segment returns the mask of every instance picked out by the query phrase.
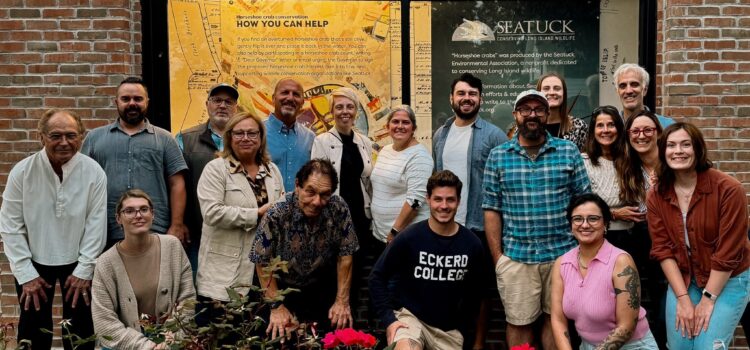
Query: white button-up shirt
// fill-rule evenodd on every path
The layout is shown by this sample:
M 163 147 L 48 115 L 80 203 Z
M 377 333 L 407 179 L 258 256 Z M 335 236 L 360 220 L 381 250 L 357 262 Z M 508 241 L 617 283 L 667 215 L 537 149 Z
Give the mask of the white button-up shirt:
M 23 284 L 40 276 L 31 262 L 49 266 L 59 266 L 79 262 L 72 275 L 82 279 L 92 280 L 96 257 L 100 254 L 106 242 L 106 225 L 107 221 L 106 194 L 107 181 L 104 171 L 93 159 L 78 153 L 62 166 L 63 176 L 62 183 L 54 171 L 44 149 L 16 164 L 9 174 L 0 209 L 0 233 L 4 242 L 5 253 L 9 260 L 12 271 L 18 283 Z

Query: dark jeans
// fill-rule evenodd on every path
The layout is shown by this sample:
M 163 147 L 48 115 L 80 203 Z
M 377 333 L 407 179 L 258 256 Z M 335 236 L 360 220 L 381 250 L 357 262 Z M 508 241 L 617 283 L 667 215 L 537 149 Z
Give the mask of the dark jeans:
M 21 304 L 21 312 L 18 327 L 18 340 L 29 340 L 33 343 L 29 349 L 50 349 L 52 342 L 52 334 L 43 333 L 41 329 L 53 330 L 52 315 L 52 304 L 54 296 L 55 284 L 59 281 L 62 290 L 63 318 L 71 321 L 67 331 L 63 330 L 63 336 L 71 332 L 83 338 L 87 338 L 94 334 L 91 309 L 80 295 L 75 308 L 72 307 L 72 299 L 66 303 L 64 298 L 68 289 L 64 287 L 65 282 L 75 269 L 77 263 L 59 266 L 47 266 L 33 262 L 33 265 L 42 278 L 53 287 L 44 290 L 47 297 L 47 303 L 40 299 L 40 310 L 36 311 L 32 302 L 28 310 L 24 310 Z M 78 347 L 78 349 L 94 349 L 95 341 Z M 71 341 L 63 339 L 64 349 L 69 350 L 73 349 Z M 23 287 L 16 282 L 16 289 L 19 301 L 23 291 Z

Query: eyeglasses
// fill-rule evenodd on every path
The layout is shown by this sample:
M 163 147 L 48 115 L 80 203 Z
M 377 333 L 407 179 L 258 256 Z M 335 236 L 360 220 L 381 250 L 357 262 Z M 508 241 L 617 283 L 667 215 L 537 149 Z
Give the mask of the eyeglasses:
M 231 107 L 237 104 L 237 101 L 232 99 L 224 99 L 217 97 L 210 97 L 209 100 L 211 103 L 217 106 L 221 105 L 223 103 L 227 106 Z
M 632 137 L 638 137 L 642 132 L 644 136 L 649 137 L 653 136 L 655 132 L 658 129 L 651 127 L 647 127 L 640 129 L 636 128 L 632 128 L 628 130 L 628 131 Z
M 542 117 L 546 116 L 548 112 L 546 107 L 540 107 L 542 106 L 532 109 L 531 108 L 521 107 L 515 110 L 521 115 L 521 116 L 526 117 L 530 116 L 532 111 L 538 116 Z
M 74 141 L 78 139 L 80 134 L 76 133 L 67 133 L 63 134 L 57 133 L 49 133 L 51 134 L 46 134 L 47 138 L 54 142 L 59 142 L 63 140 L 63 138 L 68 141 Z
M 259 138 L 260 134 L 260 131 L 232 131 L 231 134 L 233 139 L 237 140 L 241 140 L 246 137 L 251 140 L 255 140 Z
M 602 216 L 596 215 L 592 215 L 587 217 L 583 217 L 583 216 L 578 215 L 576 216 L 571 217 L 571 221 L 577 226 L 581 226 L 586 221 L 589 225 L 593 226 L 597 225 L 602 222 Z
M 138 212 L 143 217 L 150 213 L 151 213 L 152 209 L 153 208 L 145 206 L 137 209 L 135 208 L 129 207 L 124 209 L 119 212 L 126 217 L 131 218 L 135 217 Z

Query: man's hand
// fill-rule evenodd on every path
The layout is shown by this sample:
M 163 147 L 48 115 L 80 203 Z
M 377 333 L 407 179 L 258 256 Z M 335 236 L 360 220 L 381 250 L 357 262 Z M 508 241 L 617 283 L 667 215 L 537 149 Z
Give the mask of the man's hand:
M 75 308 L 80 295 L 82 296 L 86 305 L 89 306 L 90 302 L 89 291 L 91 287 L 91 280 L 81 279 L 70 274 L 66 280 L 64 286 L 67 290 L 65 297 L 65 302 L 69 302 L 71 295 L 73 296 L 72 307 Z
M 33 301 L 34 306 L 36 311 L 40 311 L 40 298 L 45 304 L 48 300 L 46 294 L 44 290 L 53 287 L 45 281 L 41 276 L 27 282 L 22 285 L 23 290 L 19 302 L 24 306 L 24 310 L 29 310 L 30 303 Z
M 271 339 L 275 339 L 278 337 L 287 337 L 291 335 L 291 331 L 297 327 L 296 323 L 290 311 L 283 305 L 271 310 L 269 325 L 266 331 L 266 333 L 271 335 Z M 283 344 L 284 339 L 280 340 Z
M 170 226 L 166 233 L 169 235 L 175 236 L 177 238 L 181 241 L 183 245 L 187 245 L 191 242 L 190 239 L 188 230 L 187 226 L 180 222 L 179 223 L 173 222 Z
M 387 341 L 387 345 L 388 345 L 392 344 L 397 331 L 400 328 L 410 328 L 406 324 L 399 321 L 395 321 L 388 326 L 386 330 Z
M 331 321 L 331 326 L 337 329 L 341 329 L 353 326 L 353 321 L 350 306 L 348 301 L 344 301 L 337 298 L 332 306 L 329 310 L 328 316 Z

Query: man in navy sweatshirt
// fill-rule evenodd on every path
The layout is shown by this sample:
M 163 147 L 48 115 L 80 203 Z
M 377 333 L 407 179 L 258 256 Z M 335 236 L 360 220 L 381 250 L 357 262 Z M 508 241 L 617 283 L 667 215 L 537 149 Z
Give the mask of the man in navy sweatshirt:
M 459 330 L 477 310 L 481 292 L 481 276 L 489 264 L 486 260 L 480 240 L 467 228 L 455 222 L 454 218 L 459 204 L 462 184 L 458 177 L 450 171 L 436 172 L 427 182 L 427 201 L 430 207 L 430 218 L 412 225 L 402 232 L 391 242 L 374 267 L 369 279 L 369 287 L 372 301 L 383 323 L 387 328 L 386 332 L 388 344 L 397 343 L 397 349 L 403 347 L 411 349 L 461 349 L 464 339 Z

